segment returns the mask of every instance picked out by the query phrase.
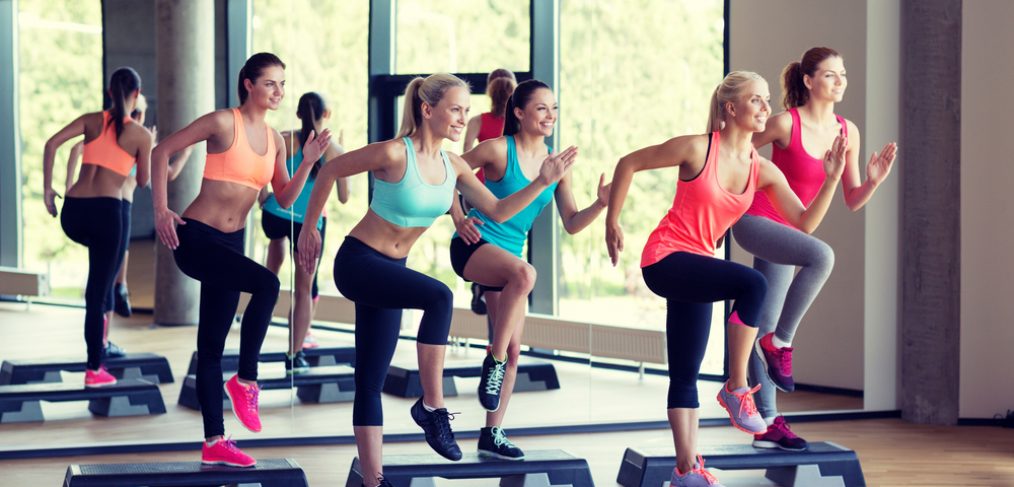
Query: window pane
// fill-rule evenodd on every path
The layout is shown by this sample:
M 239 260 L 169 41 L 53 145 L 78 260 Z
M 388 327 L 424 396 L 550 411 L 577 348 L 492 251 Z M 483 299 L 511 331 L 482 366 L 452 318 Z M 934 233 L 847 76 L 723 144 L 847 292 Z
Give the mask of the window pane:
M 83 2 L 75 0 L 18 1 L 19 69 L 19 118 L 22 150 L 24 249 L 25 266 L 29 269 L 49 273 L 54 297 L 82 300 L 88 269 L 87 249 L 64 236 L 59 220 L 49 216 L 42 201 L 43 179 L 42 163 L 44 144 L 49 137 L 83 113 L 101 110 L 103 88 L 101 2 Z M 53 188 L 61 195 L 65 194 L 67 160 L 71 147 L 83 137 L 63 143 L 54 160 Z M 57 200 L 58 211 L 62 202 Z
M 325 126 L 331 129 L 336 140 L 342 133 L 344 149 L 351 150 L 367 144 L 368 50 L 369 1 L 321 2 L 310 0 L 254 0 L 251 30 L 253 52 L 269 51 L 277 54 L 286 64 L 286 94 L 280 109 L 267 115 L 269 123 L 280 131 L 300 129 L 300 120 L 295 116 L 298 99 L 304 92 L 317 91 L 325 97 L 331 116 Z M 321 292 L 337 293 L 333 280 L 333 268 L 329 265 L 344 237 L 366 212 L 367 179 L 364 174 L 350 178 L 350 198 L 347 204 L 341 204 L 333 191 L 326 205 L 328 220 L 318 279 Z M 260 227 L 260 211 L 253 211 L 255 222 L 251 226 L 250 237 L 256 242 L 253 258 L 263 263 L 268 241 Z M 284 288 L 288 286 L 292 261 L 287 258 L 280 273 Z
M 561 23 L 560 126 L 559 146 L 576 145 L 582 150 L 573 172 L 575 199 L 582 208 L 593 201 L 601 172 L 610 178 L 618 158 L 639 148 L 663 142 L 673 136 L 704 133 L 710 94 L 723 75 L 723 2 L 719 0 L 642 0 L 636 9 L 621 1 L 569 0 L 562 2 Z M 567 319 L 635 327 L 663 328 L 665 321 L 665 302 L 645 287 L 639 266 L 641 250 L 650 234 L 672 203 L 677 177 L 676 169 L 638 172 L 626 200 L 621 221 L 625 234 L 625 249 L 616 268 L 610 264 L 604 245 L 604 226 L 601 219 L 580 234 L 561 236 L 562 276 L 560 283 L 560 315 Z M 717 339 L 711 342 L 718 355 L 710 354 L 704 372 L 722 373 L 721 326 L 713 326 Z M 716 323 L 721 323 L 721 302 L 715 308 Z
M 489 72 L 497 68 L 507 68 L 516 71 L 529 71 L 530 13 L 529 1 L 523 0 L 398 0 L 396 27 L 396 74 L 445 72 L 474 73 Z

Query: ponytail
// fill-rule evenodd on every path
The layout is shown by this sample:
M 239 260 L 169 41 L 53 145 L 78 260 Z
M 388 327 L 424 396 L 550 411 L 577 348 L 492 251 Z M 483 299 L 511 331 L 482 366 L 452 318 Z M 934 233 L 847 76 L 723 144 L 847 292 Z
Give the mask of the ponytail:
M 504 117 L 507 105 L 516 87 L 516 82 L 509 78 L 501 77 L 493 80 L 487 87 L 486 93 L 491 98 L 491 106 L 490 113 L 498 117 Z
M 731 102 L 736 102 L 749 83 L 759 80 L 764 81 L 762 77 L 755 72 L 745 71 L 734 71 L 729 73 L 715 89 L 712 96 L 710 104 L 707 126 L 708 133 L 710 133 L 721 130 L 723 122 L 725 121 L 725 104 Z
M 297 138 L 301 148 L 304 145 L 311 132 L 315 130 L 315 125 L 324 115 L 327 110 L 326 104 L 323 96 L 315 92 L 309 92 L 302 95 L 299 100 L 297 106 L 297 116 L 301 121 L 301 128 Z M 324 157 L 323 153 L 319 159 L 315 161 L 309 177 L 315 178 L 321 166 Z
M 115 127 L 116 134 L 117 138 L 121 136 L 124 128 L 124 120 L 128 115 L 126 108 L 127 102 L 130 96 L 141 88 L 141 79 L 137 72 L 132 68 L 128 67 L 122 67 L 115 70 L 110 78 L 108 90 L 111 102 L 111 106 L 110 110 L 111 114 L 109 123 Z
M 520 122 L 515 113 L 515 108 L 523 109 L 528 103 L 534 92 L 541 88 L 550 89 L 548 85 L 541 81 L 532 79 L 524 81 L 517 85 L 506 106 L 504 117 L 505 119 L 503 135 L 516 135 L 520 130 Z
M 816 73 L 819 63 L 830 57 L 840 57 L 839 53 L 834 49 L 826 47 L 815 47 L 806 51 L 800 61 L 791 62 L 783 69 L 781 78 L 782 90 L 782 104 L 786 110 L 804 105 L 808 102 L 810 96 L 809 91 L 804 82 L 804 76 L 812 76 Z
M 262 52 L 253 55 L 245 62 L 244 66 L 240 69 L 238 77 L 238 94 L 240 105 L 244 104 L 249 94 L 243 81 L 249 79 L 253 84 L 259 78 L 265 68 L 273 66 L 279 66 L 285 70 L 285 65 L 276 55 L 266 52 Z
M 469 85 L 458 77 L 445 73 L 436 73 L 425 78 L 419 77 L 414 78 L 406 88 L 404 95 L 404 105 L 401 125 L 396 138 L 411 136 L 417 131 L 422 122 L 421 106 L 424 102 L 432 107 L 436 106 L 450 88 L 458 86 L 469 90 Z

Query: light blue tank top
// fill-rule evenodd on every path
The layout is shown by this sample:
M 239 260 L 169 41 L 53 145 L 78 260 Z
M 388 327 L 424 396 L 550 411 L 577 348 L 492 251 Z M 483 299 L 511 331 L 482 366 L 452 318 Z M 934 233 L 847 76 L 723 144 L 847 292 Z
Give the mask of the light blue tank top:
M 535 200 L 524 209 L 508 220 L 502 223 L 497 223 L 473 207 L 468 215 L 482 220 L 483 224 L 479 229 L 484 240 L 498 246 L 520 258 L 524 244 L 535 219 L 552 200 L 558 183 L 553 183 L 537 196 Z M 487 176 L 485 183 L 486 187 L 499 199 L 503 199 L 515 193 L 532 182 L 523 174 L 519 163 L 515 140 L 513 136 L 506 136 L 507 150 L 507 163 L 504 176 L 499 181 L 493 181 Z
M 426 183 L 419 172 L 413 143 L 409 137 L 402 137 L 406 147 L 406 167 L 404 175 L 400 181 L 393 183 L 374 178 L 373 196 L 370 207 L 378 216 L 395 225 L 403 227 L 429 227 L 436 218 L 446 213 L 451 207 L 457 176 L 445 152 L 441 150 L 440 154 L 444 164 L 445 178 L 442 183 L 435 185 Z
M 263 206 L 263 211 L 287 220 L 291 219 L 296 223 L 303 224 L 306 211 L 315 182 L 315 178 L 310 175 L 307 179 L 301 191 L 291 206 L 287 209 L 282 208 L 277 201 L 274 194 L 269 195 Z M 291 179 L 292 176 L 303 160 L 302 148 L 299 148 L 293 156 L 286 161 L 286 168 Z M 317 225 L 318 230 L 322 228 L 323 220 L 323 216 L 318 218 Z

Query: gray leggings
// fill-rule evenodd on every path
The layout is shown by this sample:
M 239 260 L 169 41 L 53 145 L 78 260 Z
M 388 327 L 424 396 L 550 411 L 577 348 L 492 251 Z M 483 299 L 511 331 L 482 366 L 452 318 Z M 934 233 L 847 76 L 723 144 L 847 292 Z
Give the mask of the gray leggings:
M 758 320 L 758 338 L 773 331 L 779 339 L 787 342 L 791 341 L 802 318 L 827 280 L 834 265 L 834 252 L 828 244 L 810 235 L 788 226 L 763 217 L 744 215 L 733 227 L 734 238 L 739 245 L 755 256 L 754 267 L 766 277 L 768 282 L 768 292 L 761 308 Z M 753 351 L 749 365 L 750 382 L 762 384 L 762 388 L 755 397 L 759 413 L 766 418 L 777 416 L 776 389 L 758 356 Z M 800 271 L 793 276 L 797 265 Z

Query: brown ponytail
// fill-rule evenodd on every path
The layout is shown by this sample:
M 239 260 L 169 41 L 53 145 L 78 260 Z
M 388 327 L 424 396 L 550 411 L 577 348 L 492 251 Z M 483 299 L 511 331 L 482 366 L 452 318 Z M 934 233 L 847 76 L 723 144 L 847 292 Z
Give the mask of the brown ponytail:
M 805 105 L 809 99 L 809 91 L 804 82 L 804 76 L 813 76 L 820 62 L 831 57 L 840 57 L 839 53 L 833 49 L 825 47 L 814 47 L 804 53 L 800 61 L 791 62 L 783 69 L 781 77 L 782 91 L 782 104 L 786 110 L 800 106 Z

